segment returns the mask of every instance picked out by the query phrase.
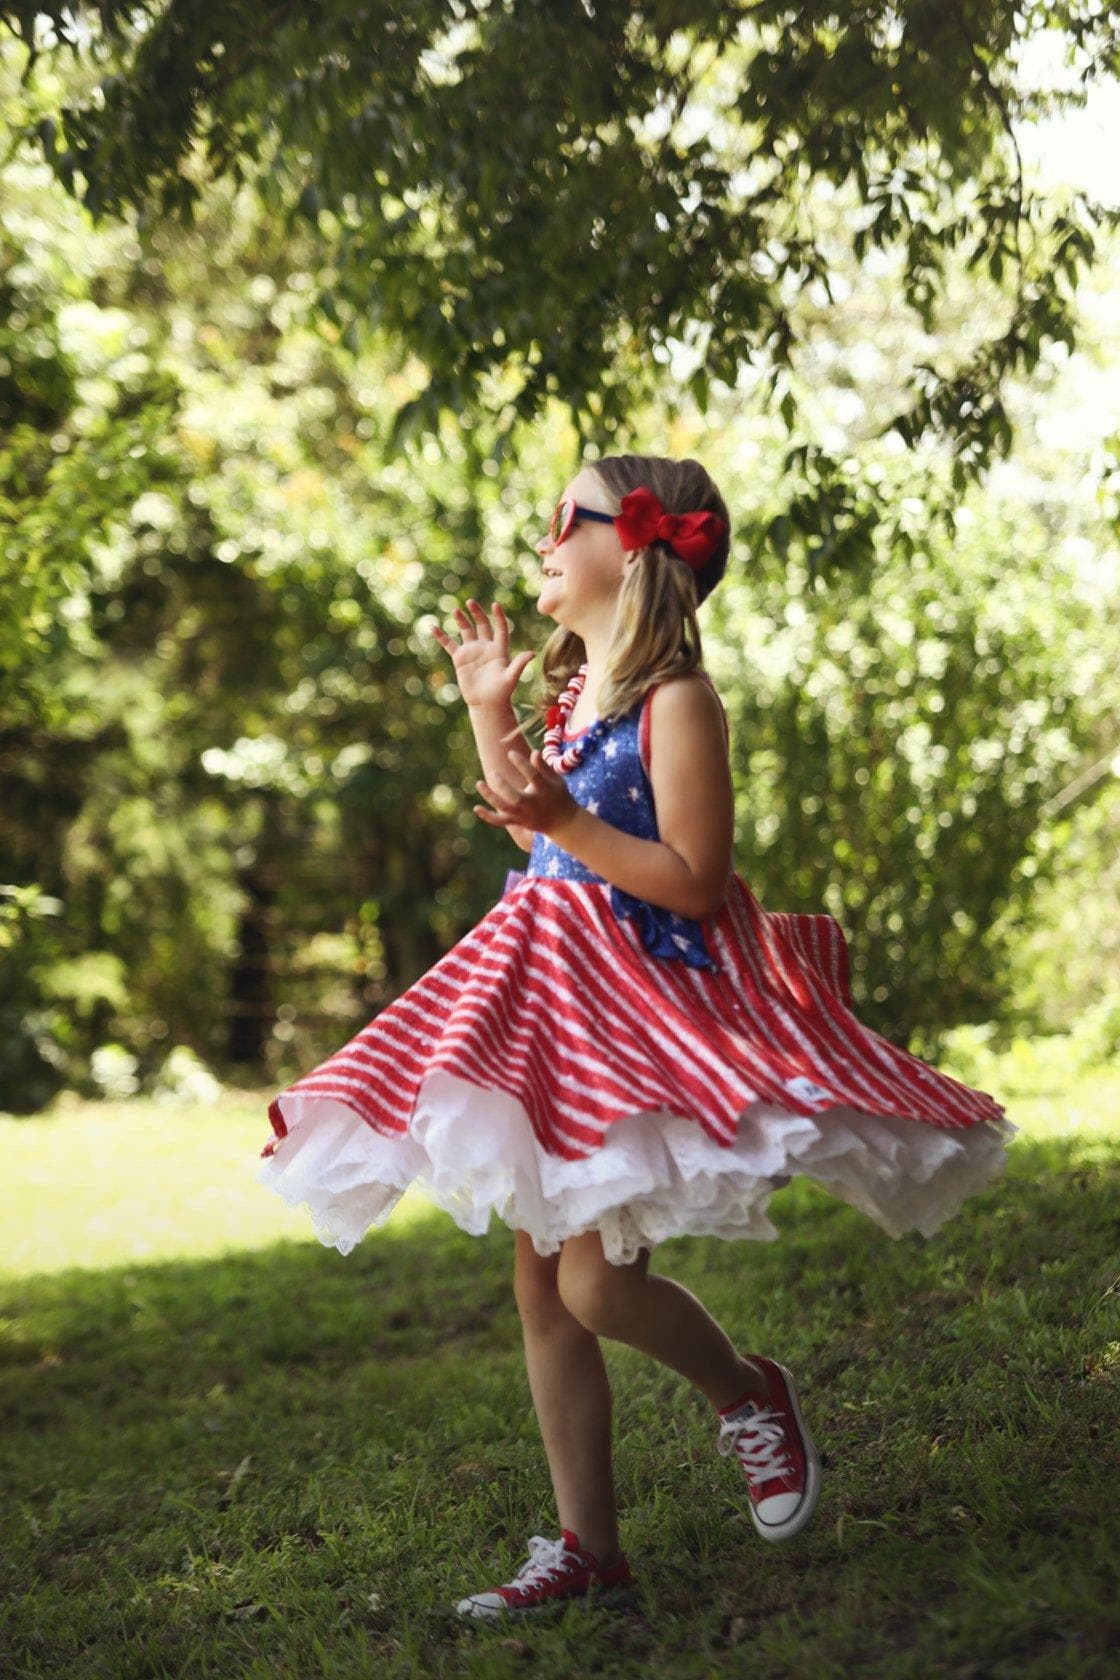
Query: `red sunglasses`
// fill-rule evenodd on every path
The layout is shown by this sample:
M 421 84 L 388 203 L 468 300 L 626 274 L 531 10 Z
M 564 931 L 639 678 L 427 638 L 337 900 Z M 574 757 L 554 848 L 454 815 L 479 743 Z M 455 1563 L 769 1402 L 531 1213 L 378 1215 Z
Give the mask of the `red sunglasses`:
M 578 519 L 589 519 L 600 522 L 613 523 L 615 516 L 579 505 L 573 498 L 564 498 L 558 504 L 551 517 L 548 534 L 554 546 L 559 546 L 567 537 Z

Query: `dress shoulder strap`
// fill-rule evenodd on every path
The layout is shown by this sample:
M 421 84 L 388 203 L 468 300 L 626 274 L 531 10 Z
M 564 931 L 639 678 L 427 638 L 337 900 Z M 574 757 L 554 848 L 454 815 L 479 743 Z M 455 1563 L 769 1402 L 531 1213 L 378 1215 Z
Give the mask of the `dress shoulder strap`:
M 663 684 L 654 684 L 647 692 L 643 700 L 639 723 L 638 740 L 639 757 L 645 774 L 649 779 L 651 758 L 650 753 L 651 704 L 654 693 Z M 701 669 L 691 674 L 700 676 L 711 688 L 719 702 L 725 737 L 725 744 L 729 744 L 729 726 L 725 709 L 714 683 L 708 673 Z

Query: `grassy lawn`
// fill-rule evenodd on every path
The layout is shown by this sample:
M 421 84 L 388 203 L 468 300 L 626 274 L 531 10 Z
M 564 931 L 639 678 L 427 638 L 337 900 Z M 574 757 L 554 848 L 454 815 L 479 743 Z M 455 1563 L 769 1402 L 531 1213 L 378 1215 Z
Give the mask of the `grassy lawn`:
M 826 1472 L 817 1520 L 791 1543 L 769 1546 L 754 1533 L 738 1465 L 716 1455 L 713 1415 L 683 1380 L 617 1343 L 603 1343 L 615 1390 L 616 1463 L 624 1541 L 641 1587 L 631 1608 L 609 1612 L 573 1604 L 551 1623 L 460 1624 L 450 1608 L 460 1595 L 509 1577 L 533 1534 L 557 1531 L 547 1473 L 529 1396 L 510 1281 L 512 1233 L 470 1239 L 415 1198 L 344 1261 L 252 1178 L 267 1131 L 262 1097 L 192 1112 L 136 1103 L 68 1106 L 37 1120 L 0 1119 L 1 1673 L 22 1677 L 286 1677 L 616 1676 L 995 1680 L 1110 1677 L 1120 1672 L 1117 1583 L 1120 1386 L 1120 1068 L 1006 1102 L 1020 1130 L 1006 1175 L 933 1239 L 890 1240 L 866 1219 L 802 1180 L 773 1198 L 778 1243 L 677 1239 L 657 1251 L 654 1265 L 694 1289 L 743 1346 L 781 1357 L 795 1372 Z

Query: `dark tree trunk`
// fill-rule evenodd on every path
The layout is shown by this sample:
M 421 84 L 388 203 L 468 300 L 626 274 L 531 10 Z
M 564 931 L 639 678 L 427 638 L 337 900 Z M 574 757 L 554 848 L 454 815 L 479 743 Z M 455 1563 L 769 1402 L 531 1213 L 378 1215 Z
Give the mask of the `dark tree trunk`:
M 267 801 L 254 859 L 241 873 L 238 880 L 246 899 L 238 930 L 238 955 L 229 980 L 227 1056 L 231 1063 L 263 1066 L 266 1040 L 274 1017 L 275 1006 L 272 991 L 271 933 L 279 880 L 272 833 L 277 816 L 271 801 Z

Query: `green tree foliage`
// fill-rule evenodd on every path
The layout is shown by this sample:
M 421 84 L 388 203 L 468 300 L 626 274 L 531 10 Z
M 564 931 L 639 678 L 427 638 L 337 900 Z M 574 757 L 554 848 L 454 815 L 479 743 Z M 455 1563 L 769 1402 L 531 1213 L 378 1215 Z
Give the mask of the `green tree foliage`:
M 55 584 L 78 635 L 28 660 L 45 703 L 8 708 L 0 750 L 6 797 L 0 816 L 1 879 L 15 885 L 6 902 L 5 996 L 11 1017 L 0 1070 L 6 1106 L 34 1106 L 59 1079 L 80 1082 L 91 1049 L 109 1036 L 128 1046 L 150 1075 L 171 1043 L 187 1041 L 213 1062 L 275 1072 L 278 1058 L 323 1052 L 431 963 L 495 894 L 511 849 L 505 836 L 466 837 L 470 730 L 439 653 L 414 624 L 494 585 L 481 555 L 483 510 L 498 499 L 483 434 L 452 435 L 411 462 L 384 463 L 385 410 L 377 430 L 362 410 L 372 391 L 410 383 L 387 353 L 358 360 L 307 331 L 305 278 L 290 240 L 221 198 L 187 244 L 159 232 L 126 251 L 105 231 L 88 241 L 84 271 L 61 262 L 67 203 L 36 170 L 13 164 L 6 183 L 11 225 L 26 250 L 16 278 L 46 293 L 86 360 L 85 419 L 101 419 L 119 450 L 137 431 L 116 421 L 111 373 L 124 343 L 141 344 L 172 396 L 145 415 L 162 469 L 126 489 L 115 525 Z
M 8 723 L 58 711 L 45 675 L 64 648 L 88 635 L 80 613 L 92 551 L 159 473 L 151 446 L 166 424 L 172 397 L 167 382 L 155 372 L 138 343 L 105 322 L 109 341 L 97 349 L 99 389 L 94 403 L 87 400 L 91 369 L 81 365 L 79 350 L 61 344 L 59 312 L 82 309 L 89 272 L 66 248 L 81 216 L 58 212 L 70 225 L 49 229 L 30 204 L 8 199 L 0 241 L 0 568 L 0 691 Z
M 115 0 L 79 5 L 0 4 L 0 11 L 31 52 L 70 49 L 97 68 L 97 87 L 41 113 L 29 127 L 58 176 L 92 213 L 191 216 L 214 176 L 253 182 L 270 215 L 311 230 L 328 265 L 316 301 L 354 348 L 382 327 L 421 358 L 428 380 L 397 413 L 396 439 L 437 427 L 439 413 L 498 412 L 507 424 L 539 414 L 551 396 L 569 405 L 587 437 L 626 428 L 664 358 L 681 342 L 693 349 L 689 384 L 701 403 L 715 381 L 733 388 L 746 364 L 763 373 L 771 401 L 795 421 L 796 301 L 836 273 L 812 217 L 813 189 L 825 185 L 845 201 L 848 254 L 900 253 L 903 301 L 927 328 L 936 317 L 954 261 L 1001 284 L 1005 300 L 963 357 L 939 356 L 914 369 L 889 425 L 910 445 L 935 435 L 950 447 L 957 493 L 1010 443 L 1003 389 L 1010 375 L 1033 369 L 1045 344 L 1072 339 L 1074 281 L 1091 256 L 1103 212 L 1084 200 L 1052 206 L 1025 184 L 1013 125 L 1047 101 L 1021 92 L 1015 71 L 1023 40 L 1049 30 L 1064 31 L 1087 78 L 1115 73 L 1120 57 L 1120 22 L 1095 0 L 1024 0 L 996 7 L 979 0 L 878 0 L 856 7 L 755 0 L 359 0 L 332 5 L 236 0 L 218 9 L 189 0 L 122 8 Z M 838 522 L 850 528 L 831 560 L 868 553 L 879 497 L 873 483 L 847 493 L 835 463 L 820 451 L 805 457 L 800 514 L 827 540 Z
M 171 1044 L 187 1042 L 210 1062 L 273 1081 L 327 1053 L 429 965 L 494 901 L 506 867 L 525 862 L 506 837 L 471 818 L 474 746 L 444 655 L 425 632 L 468 595 L 507 603 L 522 647 L 540 639 L 532 538 L 579 454 L 579 435 L 557 402 L 501 456 L 501 412 L 393 440 L 392 416 L 426 387 L 431 369 L 386 334 L 355 349 L 318 307 L 329 263 L 310 224 L 271 219 L 250 190 L 216 184 L 186 231 L 156 217 L 135 228 L 94 227 L 25 147 L 1 175 L 12 308 L 43 322 L 64 399 L 23 423 L 26 458 L 67 462 L 87 435 L 102 439 L 84 493 L 38 529 L 53 541 L 43 584 L 51 642 L 10 641 L 20 673 L 1 732 L 0 959 L 4 966 L 3 1104 L 35 1107 L 60 1080 L 82 1083 L 93 1050 L 110 1038 L 128 1047 L 149 1081 Z M 907 450 L 885 424 L 924 342 L 894 307 L 899 271 L 843 260 L 845 203 L 825 189 L 811 199 L 812 224 L 833 269 L 833 299 L 807 288 L 789 304 L 800 360 L 787 375 L 802 434 L 791 453 L 764 378 L 709 390 L 706 416 L 686 394 L 667 423 L 660 403 L 632 413 L 637 444 L 708 460 L 734 507 L 738 534 L 730 577 L 705 610 L 705 647 L 731 714 L 738 815 L 736 865 L 768 907 L 833 910 L 851 936 L 860 1014 L 892 1037 L 932 1043 L 947 1023 L 1010 1013 L 1008 943 L 1040 876 L 1061 874 L 1062 847 L 1043 844 L 1048 799 L 1105 751 L 1119 663 L 1061 549 L 1068 535 L 1098 545 L 1101 520 L 1071 488 L 1087 481 L 1083 454 L 1032 451 L 1031 491 L 967 492 L 955 529 L 930 515 L 952 490 L 953 458 L 927 440 Z M 1002 292 L 955 267 L 938 330 L 963 357 Z M 833 528 L 822 538 L 810 504 L 829 474 Z M 75 96 L 32 80 L 22 93 L 29 109 Z M 34 498 L 12 496 L 13 528 L 36 525 Z M 1055 376 L 1061 358 L 1043 348 L 1034 382 Z M 864 518 L 863 481 L 885 516 Z
M 937 1054 L 950 993 L 959 1019 L 1018 1018 L 1023 1031 L 1063 1031 L 1115 984 L 1115 918 L 1106 912 L 1117 844 L 1115 783 L 1108 781 L 1120 742 L 1120 650 L 1114 461 L 1098 444 L 1114 405 L 1116 242 L 1079 296 L 1085 346 L 1077 356 L 1054 344 L 1029 379 L 1010 381 L 1006 394 L 1016 449 L 946 516 L 945 483 L 953 464 L 929 444 L 907 451 L 878 422 L 896 404 L 899 382 L 930 343 L 894 307 L 900 265 L 882 262 L 837 271 L 834 300 L 802 300 L 794 326 L 802 351 L 796 402 L 810 444 L 783 454 L 773 424 L 722 399 L 711 406 L 700 454 L 725 476 L 742 474 L 749 587 L 730 581 L 713 599 L 710 623 L 719 622 L 719 668 L 736 695 L 740 820 L 760 834 L 755 883 L 765 902 L 826 903 L 851 933 L 857 983 L 904 1027 L 902 1037 Z M 870 558 L 823 582 L 819 535 L 800 511 L 796 461 L 822 446 L 875 484 L 887 515 L 873 524 Z M 993 284 L 957 271 L 941 313 L 938 343 L 967 343 L 977 317 L 998 306 Z M 815 207 L 820 237 L 830 248 L 837 205 L 826 196 Z M 776 546 L 785 558 L 780 571 L 765 559 Z
M 793 569 L 783 582 L 731 586 L 712 599 L 716 635 L 710 658 L 734 694 L 734 772 L 741 831 L 740 865 L 765 903 L 825 904 L 848 930 L 861 1003 L 883 1030 L 934 1049 L 947 1022 L 946 998 L 959 1020 L 993 1020 L 1006 1012 L 1010 925 L 999 926 L 1000 913 L 1014 905 L 1021 915 L 1040 881 L 1062 870 L 1061 854 L 1049 847 L 1034 855 L 1047 797 L 1090 752 L 1120 695 L 1113 677 L 1117 638 L 1102 646 L 1097 607 L 1071 595 L 1069 570 L 1048 554 L 1051 536 L 1035 509 L 990 498 L 979 506 L 967 499 L 955 542 L 941 539 L 920 552 L 886 551 L 867 592 L 840 581 L 826 593 L 807 590 Z M 1100 685 L 1088 707 L 1076 691 L 1083 681 Z

